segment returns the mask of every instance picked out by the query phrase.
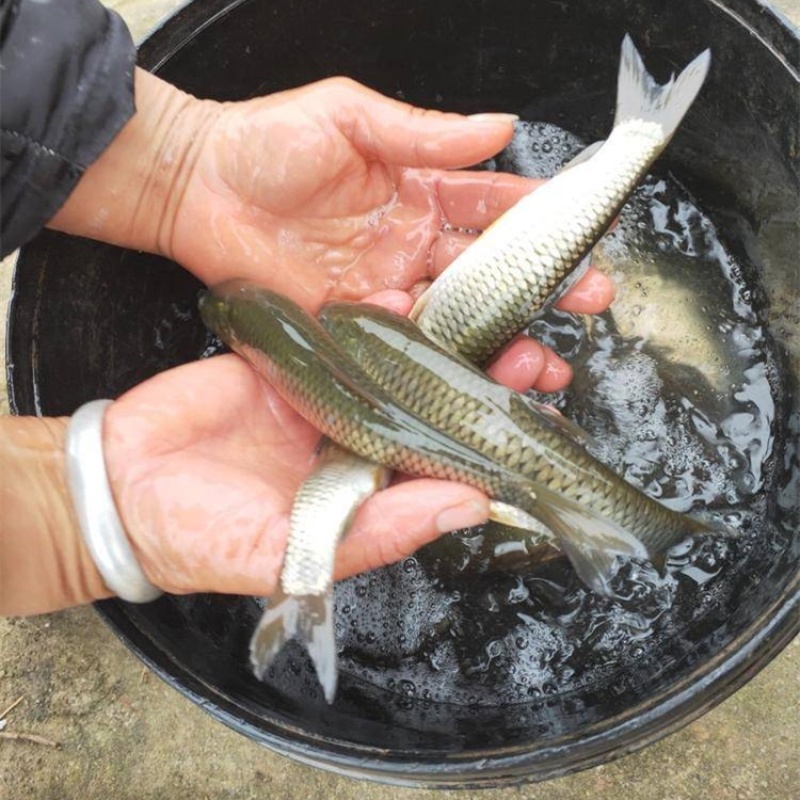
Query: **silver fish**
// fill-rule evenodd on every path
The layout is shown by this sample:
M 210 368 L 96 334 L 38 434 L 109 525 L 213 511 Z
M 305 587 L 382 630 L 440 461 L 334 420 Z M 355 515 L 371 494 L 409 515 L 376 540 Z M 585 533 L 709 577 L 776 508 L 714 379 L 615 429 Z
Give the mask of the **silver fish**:
M 589 264 L 585 258 L 607 229 L 641 179 L 671 139 L 702 86 L 710 65 L 710 51 L 706 50 L 663 87 L 649 75 L 629 35 L 623 41 L 618 83 L 617 110 L 613 129 L 607 141 L 590 146 L 553 179 L 520 200 L 459 255 L 418 300 L 410 316 L 429 337 L 475 364 L 482 364 L 529 323 L 544 306 L 557 300 L 583 272 L 578 266 Z
M 295 498 L 290 519 L 290 535 L 282 569 L 280 587 L 270 598 L 251 640 L 250 649 L 251 664 L 256 676 L 263 679 L 266 670 L 286 641 L 295 637 L 304 644 L 312 659 L 327 701 L 332 702 L 335 695 L 337 680 L 332 584 L 336 545 L 347 530 L 355 512 L 363 501 L 386 485 L 392 471 L 341 448 L 325 438 L 322 443 L 315 471 L 302 485 Z

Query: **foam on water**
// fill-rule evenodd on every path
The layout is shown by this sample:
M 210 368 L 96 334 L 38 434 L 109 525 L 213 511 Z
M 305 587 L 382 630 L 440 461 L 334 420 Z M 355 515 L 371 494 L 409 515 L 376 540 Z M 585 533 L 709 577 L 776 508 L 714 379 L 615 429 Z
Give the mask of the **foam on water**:
M 779 399 L 777 361 L 763 319 L 763 299 L 752 266 L 734 259 L 712 221 L 674 178 L 649 177 L 623 211 L 616 231 L 605 239 L 594 260 L 614 278 L 619 293 L 610 311 L 591 320 L 551 310 L 532 326 L 532 333 L 573 362 L 576 376 L 569 390 L 556 395 L 554 403 L 599 441 L 598 455 L 634 485 L 678 511 L 699 513 L 730 532 L 685 542 L 672 550 L 663 575 L 648 563 L 624 562 L 614 579 L 615 598 L 602 597 L 586 590 L 563 557 L 537 563 L 536 540 L 488 526 L 457 533 L 397 565 L 336 584 L 336 630 L 340 672 L 394 694 L 397 708 L 424 707 L 439 701 L 473 707 L 528 703 L 591 685 L 612 687 L 648 664 L 657 647 L 711 607 L 722 606 L 731 588 L 725 577 L 741 569 L 748 553 L 763 536 L 767 493 L 772 489 L 771 466 Z M 581 141 L 550 124 L 519 123 L 511 146 L 486 167 L 537 177 L 549 176 L 582 149 Z

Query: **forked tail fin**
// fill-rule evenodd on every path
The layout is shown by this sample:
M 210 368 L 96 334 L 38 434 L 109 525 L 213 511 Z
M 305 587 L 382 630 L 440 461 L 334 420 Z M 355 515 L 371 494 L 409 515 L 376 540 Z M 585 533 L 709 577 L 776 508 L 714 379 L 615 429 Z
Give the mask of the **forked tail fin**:
M 250 660 L 255 676 L 262 680 L 268 668 L 287 641 L 295 637 L 304 644 L 312 660 L 327 702 L 332 703 L 335 696 L 338 676 L 333 611 L 333 598 L 332 587 L 326 593 L 315 595 L 287 595 L 280 588 L 270 600 L 250 641 Z
M 661 126 L 664 144 L 669 141 L 703 85 L 709 69 L 711 57 L 710 49 L 705 50 L 688 65 L 677 78 L 673 75 L 668 83 L 663 85 L 658 84 L 648 72 L 630 36 L 626 34 L 622 44 L 618 83 L 617 106 L 614 126 L 637 119 L 656 123 Z

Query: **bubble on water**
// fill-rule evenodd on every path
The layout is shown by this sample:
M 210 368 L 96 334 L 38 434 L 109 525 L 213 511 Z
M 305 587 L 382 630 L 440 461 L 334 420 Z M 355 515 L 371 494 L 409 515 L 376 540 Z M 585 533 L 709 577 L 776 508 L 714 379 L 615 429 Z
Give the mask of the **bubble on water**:
M 225 352 L 227 348 L 221 340 L 214 334 L 210 332 L 206 332 L 206 342 L 199 356 L 200 359 L 210 358 Z
M 405 679 L 398 682 L 397 688 L 399 693 L 408 697 L 412 697 L 416 695 L 416 685 L 410 680 Z
M 496 168 L 501 171 L 512 172 L 526 177 L 537 178 L 551 177 L 584 148 L 583 141 L 552 124 L 528 122 L 516 122 L 514 136 L 511 142 L 495 159 Z

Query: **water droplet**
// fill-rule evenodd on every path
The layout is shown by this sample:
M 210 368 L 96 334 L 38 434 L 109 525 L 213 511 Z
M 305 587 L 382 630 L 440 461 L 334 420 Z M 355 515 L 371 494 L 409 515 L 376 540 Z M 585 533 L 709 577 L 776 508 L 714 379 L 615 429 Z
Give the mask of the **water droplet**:
M 402 694 L 407 697 L 414 697 L 416 694 L 417 688 L 415 683 L 409 680 L 404 679 L 399 681 L 398 686 L 398 691 Z

